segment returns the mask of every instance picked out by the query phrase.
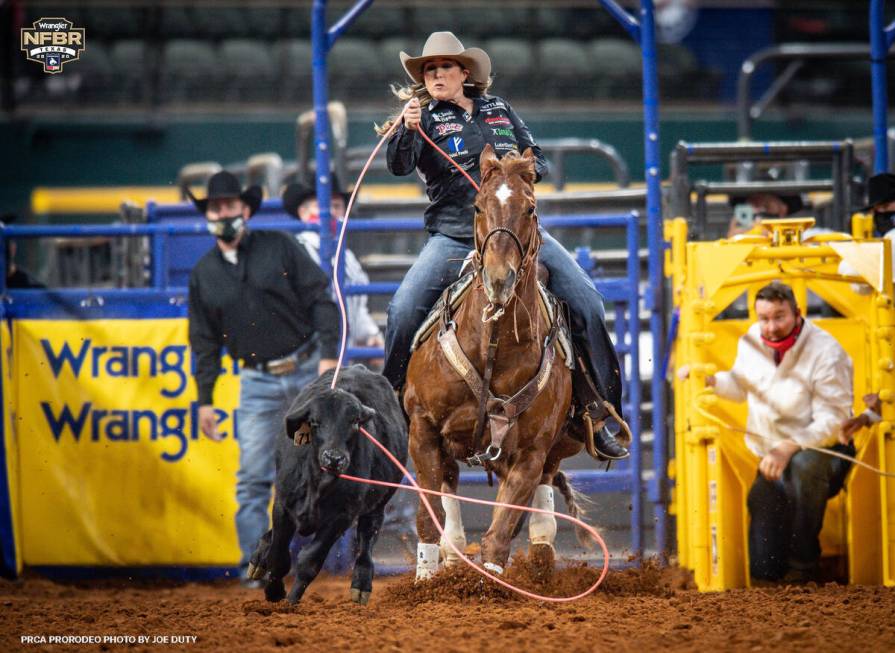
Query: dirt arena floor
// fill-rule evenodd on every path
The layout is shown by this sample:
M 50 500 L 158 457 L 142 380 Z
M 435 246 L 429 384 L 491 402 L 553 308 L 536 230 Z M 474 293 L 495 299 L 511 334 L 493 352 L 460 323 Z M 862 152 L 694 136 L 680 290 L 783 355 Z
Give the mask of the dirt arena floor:
M 245 590 L 233 581 L 206 583 L 174 583 L 116 580 L 61 584 L 34 577 L 18 583 L 0 581 L 0 651 L 29 650 L 64 651 L 272 651 L 428 651 L 465 653 L 482 651 L 539 652 L 690 650 L 777 651 L 895 651 L 895 588 L 824 585 L 791 586 L 708 594 L 697 593 L 682 572 L 648 563 L 640 568 L 611 573 L 596 594 L 571 604 L 541 604 L 511 596 L 464 568 L 443 573 L 427 584 L 414 584 L 410 577 L 377 579 L 370 605 L 362 607 L 348 600 L 348 578 L 320 576 L 298 606 L 265 603 L 260 590 Z M 563 568 L 548 579 L 535 580 L 529 566 L 519 559 L 507 572 L 517 583 L 558 595 L 571 595 L 589 586 L 598 575 L 597 569 L 580 565 Z M 100 638 L 100 643 L 61 644 L 23 643 L 22 637 L 54 635 Z M 126 637 L 149 637 L 149 643 L 127 644 Z M 104 637 L 119 637 L 119 642 L 101 643 Z

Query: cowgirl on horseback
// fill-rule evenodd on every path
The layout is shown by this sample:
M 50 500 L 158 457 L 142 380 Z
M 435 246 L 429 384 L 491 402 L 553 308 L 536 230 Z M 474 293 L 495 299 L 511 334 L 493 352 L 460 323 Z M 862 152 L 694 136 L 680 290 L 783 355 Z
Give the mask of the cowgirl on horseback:
M 506 100 L 489 94 L 491 63 L 487 53 L 478 48 L 465 48 L 452 32 L 435 32 L 428 37 L 421 56 L 413 57 L 401 51 L 402 66 L 414 82 L 396 93 L 407 105 L 401 123 L 388 143 L 387 164 L 392 173 L 403 177 L 416 169 L 425 181 L 430 202 L 423 216 L 430 237 L 388 306 L 384 374 L 397 390 L 404 385 L 413 337 L 444 289 L 458 278 L 463 260 L 474 247 L 473 232 L 475 189 L 458 170 L 424 142 L 418 131 L 423 131 L 476 181 L 480 181 L 479 158 L 485 145 L 490 143 L 499 158 L 511 151 L 521 153 L 530 148 L 535 156 L 537 181 L 548 174 L 547 162 L 528 128 Z M 603 399 L 621 416 L 621 378 L 617 356 L 605 326 L 603 302 L 592 281 L 560 243 L 541 229 L 542 243 L 539 260 L 549 271 L 548 290 L 568 304 L 578 364 L 574 382 L 574 397 L 584 420 L 597 425 L 592 440 L 597 455 L 608 460 L 628 457 L 628 452 L 603 425 L 611 413 Z M 381 128 L 383 134 L 390 126 L 389 122 Z

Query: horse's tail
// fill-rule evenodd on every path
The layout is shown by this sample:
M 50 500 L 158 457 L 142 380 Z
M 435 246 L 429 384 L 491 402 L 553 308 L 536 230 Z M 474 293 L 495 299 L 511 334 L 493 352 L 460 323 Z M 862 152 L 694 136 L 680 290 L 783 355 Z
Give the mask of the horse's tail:
M 567 476 L 561 471 L 557 471 L 553 478 L 552 484 L 556 487 L 563 496 L 566 502 L 569 515 L 577 519 L 584 521 L 587 515 L 586 506 L 591 503 L 587 496 L 575 489 L 571 484 Z M 576 538 L 580 545 L 590 550 L 594 549 L 596 544 L 588 533 L 582 528 L 576 525 Z

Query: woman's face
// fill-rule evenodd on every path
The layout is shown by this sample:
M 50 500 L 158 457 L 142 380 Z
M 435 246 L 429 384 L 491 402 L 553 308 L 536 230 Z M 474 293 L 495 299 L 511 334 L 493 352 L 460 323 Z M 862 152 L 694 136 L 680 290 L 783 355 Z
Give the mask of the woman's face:
M 454 101 L 463 97 L 463 84 L 469 76 L 469 71 L 461 67 L 457 61 L 445 58 L 436 58 L 426 62 L 423 67 L 423 77 L 426 88 L 429 94 L 433 99 L 445 101 Z

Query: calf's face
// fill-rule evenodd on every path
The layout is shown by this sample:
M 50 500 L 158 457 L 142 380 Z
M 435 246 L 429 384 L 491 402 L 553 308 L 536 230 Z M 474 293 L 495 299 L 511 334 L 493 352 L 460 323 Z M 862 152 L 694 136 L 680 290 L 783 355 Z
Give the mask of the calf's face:
M 293 410 L 286 418 L 286 436 L 293 440 L 296 446 L 310 446 L 318 464 L 323 470 L 333 474 L 339 474 L 347 470 L 351 462 L 350 453 L 354 438 L 359 437 L 359 428 L 369 422 L 376 414 L 375 410 L 364 405 L 353 395 L 340 389 L 327 391 L 310 399 Z

